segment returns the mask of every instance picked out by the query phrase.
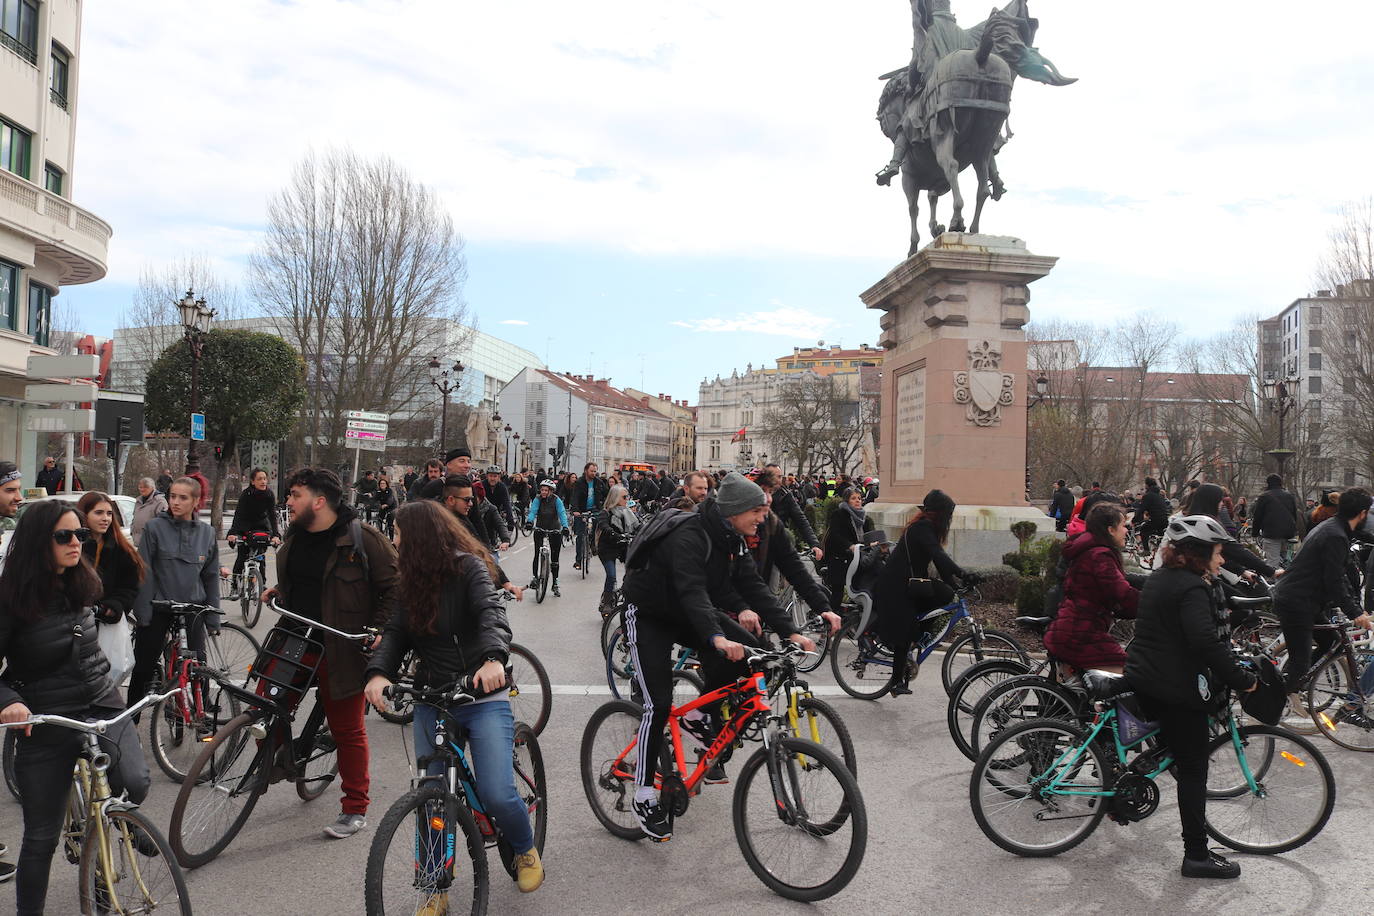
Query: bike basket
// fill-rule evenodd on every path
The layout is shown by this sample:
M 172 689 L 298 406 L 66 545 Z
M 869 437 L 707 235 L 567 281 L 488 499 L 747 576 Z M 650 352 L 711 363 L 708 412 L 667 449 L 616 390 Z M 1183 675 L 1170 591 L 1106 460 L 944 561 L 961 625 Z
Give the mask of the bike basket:
M 1158 723 L 1146 720 L 1142 712 L 1131 697 L 1117 700 L 1116 709 L 1119 736 L 1123 747 L 1129 747 L 1141 741 L 1159 728 Z
M 250 545 L 255 546 L 269 546 L 272 536 L 268 531 L 251 531 L 246 534 L 245 538 Z
M 308 689 L 314 684 L 317 671 L 323 658 L 324 647 L 322 643 L 279 625 L 268 632 L 249 676 L 255 682 L 251 687 L 256 694 L 278 704 L 289 713 L 293 713 Z

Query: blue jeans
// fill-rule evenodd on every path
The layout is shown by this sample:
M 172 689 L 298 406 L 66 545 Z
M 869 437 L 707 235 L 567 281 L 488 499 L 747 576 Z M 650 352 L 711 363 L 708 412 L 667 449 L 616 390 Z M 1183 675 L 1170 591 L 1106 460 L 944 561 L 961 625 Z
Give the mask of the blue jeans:
M 523 853 L 535 846 L 528 809 L 516 790 L 513 763 L 514 722 L 509 701 L 494 701 L 480 704 L 456 706 L 450 709 L 451 720 L 468 732 L 468 760 L 478 782 L 477 791 L 484 811 L 493 818 L 504 836 L 516 853 Z M 417 759 L 431 753 L 438 712 L 433 706 L 417 703 L 414 708 L 414 745 Z M 430 761 L 426 771 L 428 775 L 443 775 L 443 761 Z
M 590 533 L 588 530 L 588 520 L 586 515 L 582 515 L 577 518 L 573 519 L 573 530 L 575 550 L 575 563 L 579 565 L 588 560 L 589 558 L 583 556 L 583 541 L 582 537 L 583 532 L 588 532 L 588 544 L 590 544 Z
M 601 561 L 605 571 L 605 583 L 603 587 L 603 594 L 608 596 L 612 594 L 616 588 L 617 576 L 616 566 L 618 561 L 614 558 L 608 559 L 603 558 Z

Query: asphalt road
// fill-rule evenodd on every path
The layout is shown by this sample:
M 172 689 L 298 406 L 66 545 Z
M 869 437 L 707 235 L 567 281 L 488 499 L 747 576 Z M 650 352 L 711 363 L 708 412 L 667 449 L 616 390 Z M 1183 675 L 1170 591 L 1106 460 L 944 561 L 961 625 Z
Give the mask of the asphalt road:
M 547 881 L 537 894 L 520 895 L 492 856 L 492 914 L 553 914 L 747 912 L 753 915 L 811 912 L 821 914 L 971 913 L 1367 913 L 1374 909 L 1374 880 L 1364 865 L 1374 804 L 1364 787 L 1374 771 L 1372 758 L 1322 743 L 1338 778 L 1338 805 L 1325 831 L 1305 847 L 1279 857 L 1239 856 L 1245 873 L 1234 883 L 1181 879 L 1179 826 L 1170 779 L 1162 779 L 1163 803 L 1151 819 L 1123 828 L 1106 821 L 1083 845 L 1055 859 L 1021 859 L 1001 851 L 983 836 L 970 814 L 967 798 L 970 765 L 951 744 L 945 725 L 945 696 L 934 666 L 917 679 L 913 696 L 867 703 L 833 695 L 827 663 L 811 680 L 842 713 L 855 739 L 871 832 L 864 866 L 848 888 L 830 900 L 807 906 L 773 896 L 751 873 L 739 854 L 730 821 L 731 786 L 706 787 L 664 845 L 614 839 L 593 818 L 581 788 L 577 755 L 582 729 L 590 713 L 605 700 L 596 608 L 602 577 L 598 566 L 584 582 L 571 567 L 571 551 L 564 551 L 563 597 L 509 606 L 516 638 L 541 656 L 555 685 L 553 716 L 541 740 L 550 786 L 550 821 L 545 853 Z M 219 859 L 187 876 L 197 914 L 361 914 L 363 874 L 371 830 L 344 841 L 322 839 L 320 829 L 338 813 L 336 788 L 314 803 L 302 803 L 288 785 L 273 786 L 242 833 Z M 373 823 L 409 785 L 409 732 L 370 715 Z M 75 913 L 74 868 L 57 857 L 48 913 Z M 165 829 L 177 787 L 154 768 L 154 788 L 144 808 Z M 17 849 L 21 822 L 18 806 L 0 791 L 0 837 Z M 524 538 L 503 564 L 517 581 L 528 580 L 530 543 Z M 13 885 L 0 887 L 0 906 L 9 907 Z

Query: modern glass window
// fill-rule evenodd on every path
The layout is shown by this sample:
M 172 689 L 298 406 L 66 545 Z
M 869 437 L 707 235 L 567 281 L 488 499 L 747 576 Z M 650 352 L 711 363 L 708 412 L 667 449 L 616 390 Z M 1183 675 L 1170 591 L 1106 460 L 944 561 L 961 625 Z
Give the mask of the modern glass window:
M 18 291 L 20 268 L 15 265 L 0 261 L 0 327 L 14 330 L 18 306 Z
M 61 197 L 64 191 L 64 180 L 65 176 L 61 169 L 58 168 L 51 163 L 46 163 L 45 168 L 44 185 L 46 190 Z
M 37 26 L 38 16 L 37 3 L 32 0 L 0 0 L 0 43 L 25 59 L 32 64 L 36 64 Z
M 4 120 L 0 120 L 0 167 L 28 180 L 29 176 L 32 134 Z
M 51 59 L 50 99 L 65 111 L 68 107 L 68 89 L 70 56 L 63 50 L 54 44 L 52 48 Z
M 46 347 L 50 344 L 51 328 L 51 312 L 53 291 L 43 286 L 30 281 L 29 286 L 28 330 L 35 344 Z

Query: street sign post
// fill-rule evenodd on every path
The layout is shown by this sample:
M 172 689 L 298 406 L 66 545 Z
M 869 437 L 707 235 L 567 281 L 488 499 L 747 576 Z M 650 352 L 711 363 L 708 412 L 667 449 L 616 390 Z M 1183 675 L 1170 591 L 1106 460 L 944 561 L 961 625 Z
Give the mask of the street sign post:
M 347 446 L 355 449 L 355 457 L 353 471 L 353 482 L 358 479 L 361 450 L 384 452 L 388 433 L 389 415 L 385 413 L 355 410 L 345 411 L 346 427 L 344 434 Z
M 95 411 L 87 409 L 31 409 L 26 412 L 26 429 L 32 431 L 70 433 L 89 433 L 95 430 Z
M 204 414 L 200 413 L 191 413 L 191 427 L 190 438 L 195 441 L 205 441 L 206 437 L 205 422 Z

